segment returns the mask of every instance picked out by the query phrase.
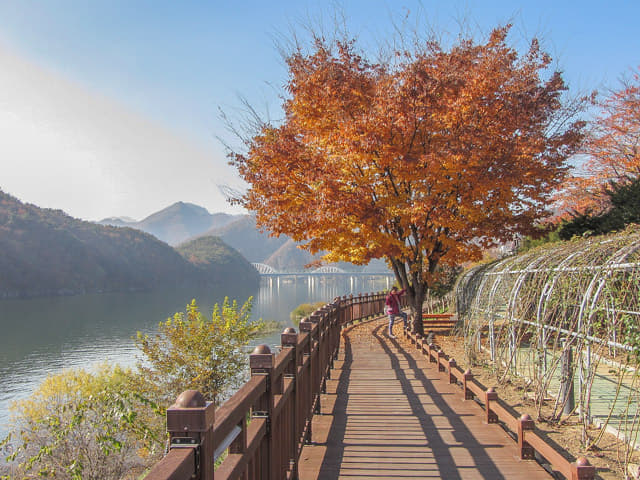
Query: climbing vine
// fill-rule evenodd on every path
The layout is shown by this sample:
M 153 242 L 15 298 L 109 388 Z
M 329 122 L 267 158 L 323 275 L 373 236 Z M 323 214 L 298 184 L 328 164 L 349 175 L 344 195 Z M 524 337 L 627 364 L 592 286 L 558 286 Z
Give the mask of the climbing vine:
M 618 234 L 547 244 L 524 253 L 472 268 L 461 277 L 456 286 L 456 308 L 464 326 L 465 351 L 469 360 L 484 364 L 495 372 L 501 382 L 517 376 L 525 379 L 540 417 L 543 405 L 553 404 L 548 421 L 561 422 L 571 417 L 577 417 L 583 425 L 582 441 L 586 449 L 592 447 L 600 440 L 600 434 L 590 438 L 588 427 L 593 424 L 612 428 L 628 441 L 627 459 L 630 455 L 633 442 L 638 439 L 640 344 L 640 228 L 633 226 Z

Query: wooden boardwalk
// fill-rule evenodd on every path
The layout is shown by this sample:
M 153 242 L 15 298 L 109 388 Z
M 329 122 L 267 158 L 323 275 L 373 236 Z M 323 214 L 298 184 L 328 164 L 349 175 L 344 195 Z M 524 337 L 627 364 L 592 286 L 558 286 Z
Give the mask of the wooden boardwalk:
M 551 479 L 550 475 L 534 461 L 519 460 L 516 443 L 499 425 L 483 423 L 483 411 L 474 401 L 463 401 L 459 387 L 449 384 L 437 368 L 401 339 L 390 339 L 386 333 L 386 319 L 357 325 L 346 334 L 332 377 L 327 383 L 327 394 L 321 396 L 321 415 L 314 416 L 312 444 L 304 447 L 299 464 L 300 480 L 443 478 L 450 480 L 463 479 Z

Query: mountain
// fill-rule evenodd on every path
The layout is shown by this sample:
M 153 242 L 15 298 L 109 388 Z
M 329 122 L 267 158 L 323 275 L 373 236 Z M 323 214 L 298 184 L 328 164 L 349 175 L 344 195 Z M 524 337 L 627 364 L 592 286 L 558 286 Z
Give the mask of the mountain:
M 312 255 L 307 251 L 300 249 L 292 239 L 289 239 L 266 259 L 262 262 L 281 272 L 288 271 L 303 271 L 305 265 L 307 265 L 319 258 Z
M 136 223 L 136 220 L 129 217 L 110 217 L 97 222 L 103 225 L 120 226 L 128 226 L 131 224 Z
M 104 219 L 98 222 L 102 225 L 123 226 L 134 228 L 146 232 L 171 245 L 176 245 L 201 234 L 209 229 L 221 227 L 231 222 L 240 216 L 222 213 L 211 214 L 204 208 L 190 203 L 178 202 L 137 222 L 115 217 Z
M 226 283 L 229 279 L 240 277 L 256 284 L 259 284 L 259 275 L 256 269 L 236 250 L 228 245 L 218 237 L 204 236 L 184 243 L 176 247 L 177 252 L 184 258 L 199 269 L 203 277 L 216 284 Z
M 215 264 L 211 259 L 206 270 L 199 264 L 191 263 L 170 246 L 151 235 L 132 228 L 105 226 L 72 218 L 60 210 L 43 209 L 33 205 L 23 203 L 0 190 L 0 298 L 84 293 L 93 292 L 138 291 L 215 282 L 219 278 L 211 276 Z M 239 273 L 234 279 L 245 282 L 255 282 L 255 275 L 246 276 Z
M 259 231 L 254 217 L 249 215 L 243 215 L 226 225 L 209 229 L 204 235 L 220 237 L 223 241 L 237 250 L 250 262 L 255 262 L 262 263 L 278 249 L 290 239 L 286 236 L 276 237 L 270 237 L 268 233 Z
M 212 236 L 219 237 L 228 245 L 234 248 L 250 262 L 267 264 L 280 271 L 303 271 L 305 266 L 319 260 L 322 255 L 312 255 L 304 250 L 297 248 L 297 243 L 287 236 L 272 237 L 266 232 L 260 232 L 256 225 L 255 217 L 251 215 L 233 215 L 222 213 L 211 214 L 204 208 L 190 203 L 178 202 L 138 222 L 116 217 L 105 219 L 98 223 L 103 224 L 130 227 L 147 232 L 172 245 L 178 245 L 188 240 L 201 237 Z M 346 262 L 341 262 L 335 265 L 347 271 L 361 271 L 362 268 Z
M 258 231 L 254 216 L 245 215 L 222 227 L 209 230 L 207 234 L 218 236 L 238 250 L 241 254 L 251 262 L 264 263 L 281 272 L 292 271 L 299 272 L 305 270 L 305 266 L 321 260 L 322 254 L 313 255 L 298 247 L 298 243 L 285 235 L 278 237 L 271 237 L 266 233 Z M 340 262 L 332 264 L 346 271 L 361 272 L 363 267 L 346 262 Z M 386 267 L 377 267 L 375 271 L 386 271 Z

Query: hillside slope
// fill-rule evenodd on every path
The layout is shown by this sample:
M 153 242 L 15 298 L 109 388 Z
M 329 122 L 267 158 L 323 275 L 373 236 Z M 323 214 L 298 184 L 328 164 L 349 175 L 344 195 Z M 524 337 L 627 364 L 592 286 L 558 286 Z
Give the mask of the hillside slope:
M 33 205 L 23 203 L 0 190 L 0 298 L 102 292 L 150 290 L 162 287 L 171 287 L 193 285 L 213 281 L 204 274 L 201 268 L 194 266 L 167 244 L 148 234 L 134 229 L 103 226 L 75 219 L 59 210 L 43 209 Z M 246 276 L 242 281 L 254 281 Z
M 305 265 L 310 264 L 319 257 L 311 255 L 308 251 L 300 249 L 292 239 L 289 239 L 283 244 L 265 260 L 262 262 L 268 265 L 279 271 L 302 271 Z
M 220 237 L 205 236 L 184 243 L 176 247 L 177 251 L 188 261 L 199 269 L 203 277 L 216 284 L 222 284 L 232 278 L 240 277 L 255 284 L 259 284 L 259 275 L 256 269 L 236 250 L 227 245 Z
M 278 237 L 270 237 L 268 233 L 259 231 L 256 226 L 255 217 L 248 215 L 244 215 L 232 222 L 224 226 L 208 230 L 203 236 L 215 236 L 220 237 L 223 241 L 237 250 L 250 262 L 257 262 L 262 263 L 269 257 L 279 248 L 286 243 L 289 238 L 284 236 Z

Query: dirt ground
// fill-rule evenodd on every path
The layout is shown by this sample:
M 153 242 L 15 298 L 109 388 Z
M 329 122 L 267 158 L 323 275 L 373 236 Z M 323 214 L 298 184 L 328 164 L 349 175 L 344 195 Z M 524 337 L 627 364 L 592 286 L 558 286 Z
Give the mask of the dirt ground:
M 524 380 L 515 378 L 510 379 L 502 384 L 498 384 L 498 378 L 490 372 L 488 368 L 480 365 L 465 365 L 462 339 L 456 336 L 436 335 L 434 343 L 442 348 L 445 353 L 456 360 L 457 364 L 464 369 L 470 368 L 475 378 L 487 387 L 493 386 L 504 401 L 513 407 L 520 413 L 528 413 L 536 422 L 536 427 L 553 441 L 564 448 L 573 457 L 585 456 L 597 470 L 597 478 L 606 479 L 625 479 L 624 464 L 625 447 L 623 443 L 617 440 L 615 436 L 605 432 L 595 448 L 585 452 L 581 441 L 582 435 L 582 428 L 577 418 L 569 417 L 568 421 L 558 424 L 545 421 L 545 417 L 550 417 L 554 401 L 549 401 L 548 405 L 544 405 L 539 419 L 533 399 L 529 397 Z M 594 438 L 600 433 L 600 429 L 592 426 L 587 433 L 590 438 Z M 640 463 L 640 456 L 636 450 L 631 463 Z

